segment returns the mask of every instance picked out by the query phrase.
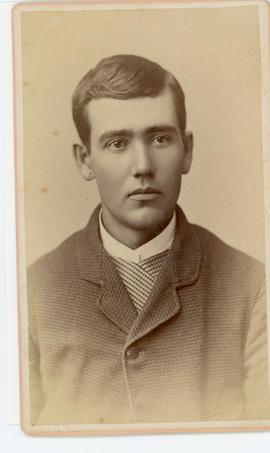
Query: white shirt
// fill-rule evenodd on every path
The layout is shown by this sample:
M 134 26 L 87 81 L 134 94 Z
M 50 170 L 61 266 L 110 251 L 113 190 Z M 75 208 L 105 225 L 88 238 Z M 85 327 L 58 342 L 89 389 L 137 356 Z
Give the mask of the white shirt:
M 103 244 L 105 249 L 109 255 L 115 258 L 120 258 L 126 261 L 134 263 L 139 263 L 144 260 L 152 256 L 156 255 L 165 251 L 171 248 L 174 239 L 175 233 L 176 221 L 176 217 L 175 213 L 166 228 L 158 235 L 151 240 L 136 249 L 131 249 L 115 239 L 109 234 L 103 225 L 102 218 L 102 210 L 100 210 L 99 217 L 99 221 L 100 233 Z

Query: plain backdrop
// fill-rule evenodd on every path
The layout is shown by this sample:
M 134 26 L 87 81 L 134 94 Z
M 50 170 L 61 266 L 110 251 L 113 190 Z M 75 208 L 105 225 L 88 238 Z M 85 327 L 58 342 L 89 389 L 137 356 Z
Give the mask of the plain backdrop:
M 269 451 L 270 443 L 270 432 L 202 434 L 129 436 L 109 436 L 91 438 L 83 437 L 79 438 L 61 437 L 57 438 L 51 437 L 33 437 L 25 435 L 19 426 L 8 425 L 7 416 L 7 388 L 8 380 L 12 382 L 13 374 L 7 377 L 7 357 L 11 357 L 17 364 L 16 349 L 17 339 L 14 333 L 15 348 L 11 347 L 11 341 L 7 352 L 6 334 L 12 330 L 6 321 L 7 309 L 10 304 L 14 306 L 13 314 L 16 314 L 16 297 L 10 297 L 10 290 L 16 293 L 16 271 L 12 274 L 14 278 L 12 285 L 8 285 L 8 271 L 15 270 L 16 265 L 15 250 L 15 234 L 14 213 L 14 190 L 13 177 L 14 173 L 12 151 L 14 146 L 7 146 L 5 152 L 0 152 L 0 226 L 1 230 L 0 265 L 0 334 L 1 338 L 0 345 L 0 430 L 1 434 L 0 445 L 0 451 L 7 453 L 34 453 L 61 452 L 70 453 L 75 451 L 79 453 L 114 452 L 119 452 L 131 453 L 139 451 L 160 453 L 165 451 L 172 453 L 185 452 L 212 453 L 225 453 L 229 451 L 233 453 L 253 453 L 258 450 L 265 453 Z M 10 33 L 3 35 L 5 46 L 0 48 L 0 147 L 3 148 L 3 139 L 7 139 L 12 133 L 12 128 L 8 128 L 7 116 L 12 120 L 12 104 L 11 95 L 3 110 L 3 101 L 7 85 L 12 87 L 12 71 L 4 58 L 3 53 L 10 45 Z M 14 3 L 0 0 L 0 28 L 9 28 L 11 22 L 9 14 Z M 3 73 L 9 78 L 4 89 L 3 78 Z M 207 199 L 203 201 L 205 209 L 209 206 Z M 65 151 L 70 155 L 70 143 Z M 190 173 L 185 182 L 194 175 Z M 4 200 L 4 182 L 6 188 Z M 14 315 L 14 322 L 16 331 L 16 320 Z M 196 158 L 193 169 L 194 173 L 195 168 Z M 37 184 L 37 191 L 41 185 Z M 37 212 L 42 213 L 42 208 Z M 36 235 L 37 244 L 39 239 Z M 12 393 L 16 392 L 16 387 Z M 47 72 L 44 77 L 48 76 Z
M 23 101 L 23 145 L 18 148 L 19 155 L 24 161 L 24 175 L 27 265 L 55 247 L 68 236 L 85 225 L 93 209 L 99 201 L 95 182 L 88 183 L 82 180 L 74 164 L 71 145 L 78 140 L 71 116 L 71 96 L 76 85 L 83 75 L 103 57 L 121 53 L 130 53 L 140 55 L 158 62 L 177 77 L 185 91 L 188 120 L 188 128 L 194 132 L 194 159 L 191 172 L 183 179 L 182 191 L 179 201 L 189 220 L 206 227 L 228 243 L 259 259 L 264 260 L 264 235 L 262 157 L 260 61 L 259 34 L 257 8 L 253 6 L 242 7 L 198 9 L 137 9 L 97 11 L 28 11 L 22 13 Z

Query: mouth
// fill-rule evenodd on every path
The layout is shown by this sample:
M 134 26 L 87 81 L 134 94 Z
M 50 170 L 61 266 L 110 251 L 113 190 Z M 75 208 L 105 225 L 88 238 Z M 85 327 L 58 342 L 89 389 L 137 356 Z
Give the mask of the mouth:
M 137 201 L 142 201 L 155 199 L 159 197 L 161 193 L 161 192 L 156 189 L 152 188 L 153 187 L 149 187 L 144 189 L 143 188 L 139 188 L 129 194 L 129 198 L 131 198 Z

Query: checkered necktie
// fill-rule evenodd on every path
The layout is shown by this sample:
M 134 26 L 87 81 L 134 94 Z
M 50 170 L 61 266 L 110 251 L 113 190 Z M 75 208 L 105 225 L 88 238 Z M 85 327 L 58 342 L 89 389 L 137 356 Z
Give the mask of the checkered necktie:
M 138 263 L 132 263 L 119 258 L 112 257 L 114 263 L 119 274 L 129 293 L 138 312 L 141 311 L 153 287 L 161 267 L 169 250 L 166 251 L 148 258 Z

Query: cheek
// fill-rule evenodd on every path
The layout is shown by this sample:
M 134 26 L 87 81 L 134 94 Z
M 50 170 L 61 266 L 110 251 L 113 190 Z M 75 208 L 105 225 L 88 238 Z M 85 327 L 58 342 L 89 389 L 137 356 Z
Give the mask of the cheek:
M 183 163 L 182 159 L 177 156 L 173 159 L 167 160 L 164 159 L 163 163 L 160 167 L 160 173 L 164 180 L 165 181 L 172 182 L 176 182 L 176 181 L 181 179 L 182 172 L 183 168 Z
M 107 200 L 113 200 L 119 193 L 123 184 L 120 175 L 116 173 L 116 168 L 107 169 L 101 168 L 96 168 L 95 173 L 95 177 L 99 192 L 102 199 Z
M 182 161 L 180 158 L 176 158 L 171 161 L 164 162 L 163 168 L 160 168 L 160 181 L 162 181 L 163 187 L 166 192 L 168 196 L 172 201 L 178 198 L 181 186 L 182 166 Z

